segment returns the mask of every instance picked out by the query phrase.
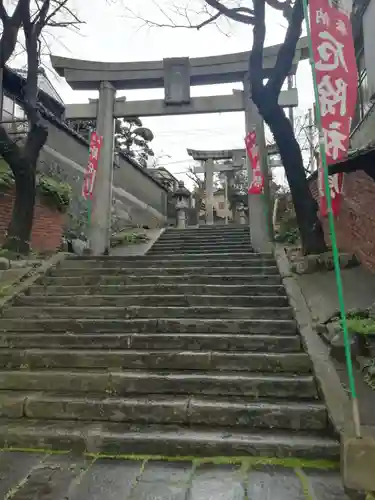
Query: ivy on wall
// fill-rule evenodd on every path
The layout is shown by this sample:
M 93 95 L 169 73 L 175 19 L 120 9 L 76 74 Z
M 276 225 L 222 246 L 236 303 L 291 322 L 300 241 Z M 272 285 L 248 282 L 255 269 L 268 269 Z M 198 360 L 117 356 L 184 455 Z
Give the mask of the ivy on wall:
M 39 174 L 36 179 L 37 193 L 50 204 L 62 212 L 66 212 L 71 201 L 72 193 L 71 186 L 67 183 L 57 181 L 51 177 L 43 174 Z M 0 191 L 6 191 L 12 188 L 15 181 L 12 173 L 7 164 L 4 160 L 0 159 Z

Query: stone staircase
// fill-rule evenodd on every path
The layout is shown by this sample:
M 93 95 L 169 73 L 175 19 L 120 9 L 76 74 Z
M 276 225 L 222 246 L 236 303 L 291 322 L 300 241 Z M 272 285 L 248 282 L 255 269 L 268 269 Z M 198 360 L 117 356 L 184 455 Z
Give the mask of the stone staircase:
M 252 253 L 248 228 L 214 226 L 181 231 L 168 229 L 144 257 L 71 258 L 64 262 L 3 312 L 0 324 L 0 445 L 33 448 L 49 448 L 117 454 L 147 453 L 170 456 L 259 455 L 273 457 L 338 458 L 339 446 L 330 429 L 326 408 L 320 399 L 310 361 L 302 346 L 294 318 L 273 255 Z

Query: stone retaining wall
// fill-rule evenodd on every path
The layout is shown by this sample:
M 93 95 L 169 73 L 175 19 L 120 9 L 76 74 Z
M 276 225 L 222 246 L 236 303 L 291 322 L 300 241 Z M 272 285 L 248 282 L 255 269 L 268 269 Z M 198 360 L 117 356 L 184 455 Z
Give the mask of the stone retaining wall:
M 362 171 L 358 171 L 349 174 L 345 174 L 344 185 L 343 199 L 341 211 L 336 220 L 336 229 L 339 248 L 346 252 L 355 254 L 361 262 L 361 263 L 375 272 L 375 213 L 374 209 L 375 195 L 375 183 L 367 174 Z M 317 176 L 316 172 L 309 178 L 310 188 L 315 199 L 318 200 Z M 327 244 L 330 244 L 328 225 L 327 218 L 323 221 Z

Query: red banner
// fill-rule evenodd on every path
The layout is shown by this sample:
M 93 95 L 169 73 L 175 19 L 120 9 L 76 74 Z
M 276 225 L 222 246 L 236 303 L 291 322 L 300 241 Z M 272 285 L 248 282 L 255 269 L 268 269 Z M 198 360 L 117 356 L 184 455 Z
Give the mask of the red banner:
M 253 175 L 251 184 L 248 189 L 248 194 L 262 194 L 264 190 L 264 178 L 263 174 L 261 170 L 259 153 L 259 149 L 257 145 L 256 131 L 251 131 L 253 132 L 249 132 L 245 139 L 246 148 L 247 152 L 250 162 L 252 170 Z
M 94 131 L 91 135 L 90 144 L 90 150 L 89 161 L 84 173 L 84 177 L 82 189 L 82 195 L 86 200 L 88 199 L 92 200 L 92 196 L 93 192 L 100 153 L 103 138 L 101 137 Z
M 357 96 L 357 70 L 351 23 L 350 19 L 352 4 L 351 0 L 309 0 L 312 45 L 320 107 L 322 132 L 328 166 L 347 156 L 352 117 L 354 116 Z M 342 196 L 343 173 L 329 176 L 329 183 L 332 201 L 333 215 L 339 214 Z M 320 210 L 323 217 L 327 215 L 327 200 L 325 195 L 323 170 L 320 166 L 319 171 Z

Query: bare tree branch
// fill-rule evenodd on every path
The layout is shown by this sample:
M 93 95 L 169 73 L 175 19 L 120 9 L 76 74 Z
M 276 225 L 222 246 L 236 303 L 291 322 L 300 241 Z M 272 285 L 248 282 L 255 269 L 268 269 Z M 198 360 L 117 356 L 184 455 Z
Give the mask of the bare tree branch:
M 268 5 L 276 10 L 282 11 L 285 18 L 289 20 L 290 20 L 291 15 L 292 11 L 291 0 L 287 0 L 283 1 L 279 0 L 265 0 Z
M 0 17 L 3 23 L 3 32 L 0 41 L 0 69 L 4 66 L 11 56 L 16 46 L 18 35 L 22 21 L 22 11 L 27 3 L 28 0 L 19 0 L 11 17 L 8 14 L 3 4 L 3 0 L 0 0 Z
M 222 14 L 226 16 L 235 21 L 245 24 L 254 24 L 254 10 L 246 7 L 231 8 L 226 6 L 221 2 L 217 0 L 204 0 L 207 4 L 218 11 Z
M 302 0 L 296 0 L 292 12 L 285 39 L 279 50 L 272 75 L 267 83 L 267 87 L 279 95 L 283 84 L 291 68 L 294 57 L 297 44 L 301 34 L 302 24 L 304 18 L 303 5 Z
M 224 35 L 228 36 L 228 34 L 223 32 L 216 21 L 222 17 L 241 22 L 245 24 L 254 24 L 254 11 L 247 7 L 227 7 L 222 3 L 215 0 L 205 0 L 201 12 L 196 12 L 192 9 L 187 7 L 185 8 L 175 6 L 173 12 L 176 18 L 175 19 L 164 9 L 157 4 L 155 5 L 159 11 L 166 20 L 165 22 L 146 18 L 137 14 L 127 6 L 126 11 L 130 13 L 134 18 L 142 21 L 144 25 L 150 27 L 171 28 L 200 29 L 210 24 L 214 24 Z M 200 22 L 191 19 L 192 15 L 208 16 Z M 210 11 L 207 6 L 212 7 L 216 12 Z M 179 22 L 178 18 L 183 18 L 183 23 Z

